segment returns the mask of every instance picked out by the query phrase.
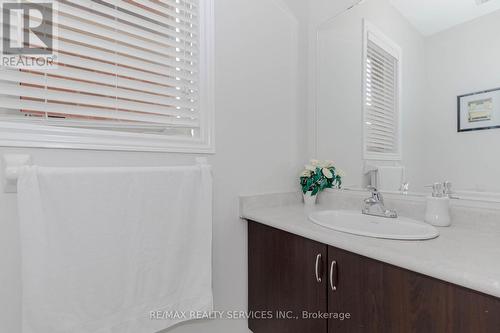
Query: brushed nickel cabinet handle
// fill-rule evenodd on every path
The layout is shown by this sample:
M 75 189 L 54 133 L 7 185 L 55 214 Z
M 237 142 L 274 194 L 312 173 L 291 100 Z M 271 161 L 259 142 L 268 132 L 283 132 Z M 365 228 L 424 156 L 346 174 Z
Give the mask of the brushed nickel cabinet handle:
M 320 283 L 322 282 L 322 275 L 320 272 L 320 265 L 322 261 L 322 255 L 320 254 L 318 254 L 316 258 L 315 270 L 315 274 L 317 282 Z
M 337 290 L 338 274 L 338 270 L 337 263 L 334 259 L 331 263 L 330 272 L 330 286 L 333 292 Z

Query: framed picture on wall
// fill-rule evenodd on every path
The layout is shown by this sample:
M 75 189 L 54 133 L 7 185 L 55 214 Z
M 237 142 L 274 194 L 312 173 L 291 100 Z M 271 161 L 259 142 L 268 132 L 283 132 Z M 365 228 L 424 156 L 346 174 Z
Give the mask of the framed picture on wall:
M 462 132 L 480 130 L 485 130 L 489 129 L 500 128 L 500 88 L 488 90 L 474 93 L 458 96 L 457 100 L 458 112 L 458 132 Z

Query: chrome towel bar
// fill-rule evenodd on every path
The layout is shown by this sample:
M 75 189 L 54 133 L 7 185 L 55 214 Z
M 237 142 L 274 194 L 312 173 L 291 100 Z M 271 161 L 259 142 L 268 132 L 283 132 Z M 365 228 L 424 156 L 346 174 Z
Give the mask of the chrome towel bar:
M 17 193 L 17 183 L 20 167 L 32 165 L 32 159 L 30 155 L 24 154 L 4 154 L 3 157 L 3 187 L 5 193 Z M 208 157 L 196 157 L 196 164 L 201 165 L 208 165 Z

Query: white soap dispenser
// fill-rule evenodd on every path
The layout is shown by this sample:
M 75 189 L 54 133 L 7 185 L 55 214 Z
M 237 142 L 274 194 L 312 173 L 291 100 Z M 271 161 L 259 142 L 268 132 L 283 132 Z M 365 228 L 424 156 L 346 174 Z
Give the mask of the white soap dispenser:
M 448 193 L 450 190 L 451 184 L 446 182 L 446 193 L 445 195 L 444 184 L 442 183 L 436 183 L 428 187 L 432 187 L 432 196 L 427 197 L 426 202 L 426 208 L 425 221 L 430 224 L 435 226 L 442 227 L 447 227 L 451 225 L 450 208 L 450 199 Z

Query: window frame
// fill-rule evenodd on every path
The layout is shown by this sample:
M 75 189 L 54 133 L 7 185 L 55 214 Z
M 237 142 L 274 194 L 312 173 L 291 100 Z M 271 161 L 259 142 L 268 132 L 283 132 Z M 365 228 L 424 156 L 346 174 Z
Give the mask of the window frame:
M 0 146 L 7 147 L 36 148 L 50 148 L 96 150 L 158 152 L 197 153 L 215 154 L 214 125 L 215 112 L 214 83 L 214 69 L 215 65 L 214 52 L 214 0 L 203 0 L 199 2 L 200 14 L 200 78 L 200 138 L 197 140 L 143 133 L 139 133 L 111 130 L 102 130 L 62 126 L 49 126 L 41 124 L 3 121 L 0 120 Z
M 379 29 L 374 25 L 365 19 L 363 19 L 362 71 L 362 127 L 363 139 L 362 143 L 363 147 L 363 160 L 370 160 L 393 161 L 402 161 L 402 117 L 402 62 L 403 54 L 401 47 L 387 36 Z M 396 58 L 398 63 L 397 68 L 397 103 L 396 103 L 398 118 L 396 125 L 398 126 L 397 133 L 397 153 L 380 153 L 367 151 L 366 139 L 367 141 L 366 125 L 367 107 L 365 102 L 367 90 L 366 82 L 367 70 L 366 60 L 368 55 L 368 44 L 369 38 L 373 42 Z

